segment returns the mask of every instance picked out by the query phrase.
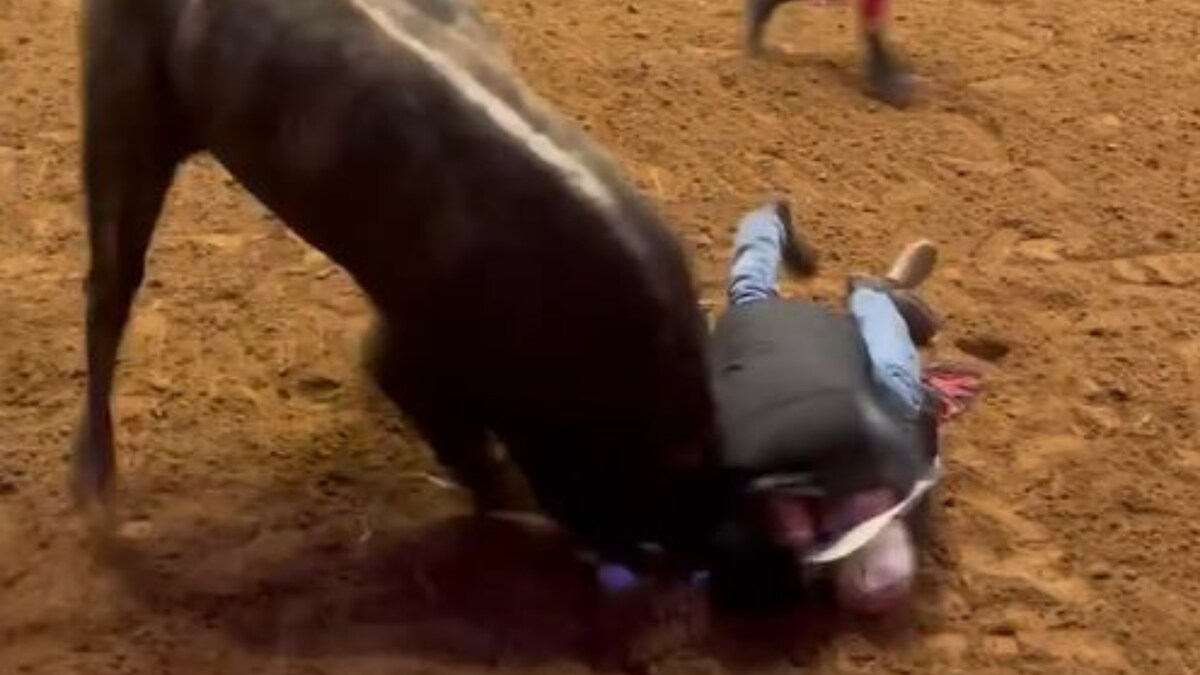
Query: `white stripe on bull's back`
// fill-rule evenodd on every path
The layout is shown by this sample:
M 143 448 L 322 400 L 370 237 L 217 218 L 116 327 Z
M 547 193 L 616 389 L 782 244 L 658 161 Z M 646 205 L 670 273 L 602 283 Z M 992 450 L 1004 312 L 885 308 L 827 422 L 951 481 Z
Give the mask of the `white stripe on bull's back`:
M 433 48 L 398 24 L 384 11 L 372 5 L 370 0 L 346 0 L 369 19 L 387 36 L 413 53 L 449 82 L 465 99 L 485 113 L 495 124 L 542 161 L 556 169 L 572 186 L 604 208 L 614 207 L 615 199 L 609 187 L 578 157 L 535 129 L 519 112 L 479 82 L 473 74 L 450 57 Z

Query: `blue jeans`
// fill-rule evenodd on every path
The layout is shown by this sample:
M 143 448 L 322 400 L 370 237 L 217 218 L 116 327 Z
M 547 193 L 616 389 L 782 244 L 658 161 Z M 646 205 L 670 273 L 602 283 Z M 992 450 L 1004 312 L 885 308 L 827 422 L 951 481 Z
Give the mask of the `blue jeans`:
M 877 387 L 915 416 L 919 411 L 924 397 L 918 352 L 910 336 L 907 325 L 886 293 L 870 289 L 856 289 L 849 296 L 849 311 L 858 324 L 871 364 L 872 377 Z M 773 207 L 765 206 L 745 215 L 739 225 L 728 287 L 728 297 L 730 305 L 740 305 L 777 297 L 776 279 L 784 236 L 784 224 L 779 220 Z

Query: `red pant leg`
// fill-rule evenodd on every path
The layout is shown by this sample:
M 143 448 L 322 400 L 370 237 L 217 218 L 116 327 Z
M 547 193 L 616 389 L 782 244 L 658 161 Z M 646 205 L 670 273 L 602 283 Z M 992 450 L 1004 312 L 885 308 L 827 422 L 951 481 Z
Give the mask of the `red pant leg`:
M 869 28 L 877 26 L 881 24 L 886 20 L 889 7 L 888 0 L 860 0 L 859 7 L 860 16 L 864 26 Z

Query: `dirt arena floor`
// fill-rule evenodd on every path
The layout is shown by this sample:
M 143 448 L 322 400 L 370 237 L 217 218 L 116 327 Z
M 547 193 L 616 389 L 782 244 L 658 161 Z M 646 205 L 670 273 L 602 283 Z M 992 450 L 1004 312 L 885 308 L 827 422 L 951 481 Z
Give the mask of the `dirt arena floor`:
M 1200 5 L 1193 1 L 900 0 L 896 35 L 925 77 L 923 101 L 905 113 L 882 108 L 856 92 L 857 53 L 850 10 L 790 5 L 771 28 L 771 58 L 753 63 L 739 54 L 740 12 L 737 0 L 492 0 L 486 4 L 529 82 L 606 144 L 688 240 L 707 299 L 718 303 L 734 219 L 770 189 L 790 192 L 813 239 L 826 251 L 826 277 L 788 291 L 837 301 L 845 272 L 877 268 L 907 239 L 924 234 L 944 245 L 944 263 L 928 293 L 949 319 L 937 356 L 979 364 L 988 376 L 986 396 L 946 433 L 948 480 L 936 498 L 938 529 L 911 624 L 844 630 L 818 620 L 730 626 L 713 621 L 687 596 L 664 600 L 630 651 L 629 668 L 646 674 L 782 673 L 1131 673 L 1200 674 L 1200 52 Z M 82 389 L 81 280 L 85 256 L 78 170 L 76 0 L 0 0 L 0 674 L 248 673 L 353 675 L 502 671 L 569 673 L 589 670 L 605 633 L 581 574 L 557 540 L 466 522 L 461 496 L 429 479 L 432 463 L 395 416 L 367 391 L 355 364 L 366 306 L 343 274 L 292 238 L 208 159 L 197 161 L 182 174 L 158 234 L 121 367 L 116 405 L 123 476 L 121 546 L 92 552 L 64 495 L 65 459 Z

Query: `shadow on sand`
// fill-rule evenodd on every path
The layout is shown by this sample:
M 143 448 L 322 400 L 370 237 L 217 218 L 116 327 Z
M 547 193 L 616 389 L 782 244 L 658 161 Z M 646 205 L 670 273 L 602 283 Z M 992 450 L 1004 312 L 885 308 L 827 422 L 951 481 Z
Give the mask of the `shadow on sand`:
M 868 626 L 857 625 L 823 606 L 789 616 L 738 620 L 711 616 L 702 592 L 686 586 L 659 586 L 617 600 L 596 592 L 591 568 L 578 559 L 566 537 L 513 522 L 460 516 L 414 529 L 372 533 L 368 540 L 319 527 L 296 536 L 285 536 L 253 553 L 228 547 L 209 533 L 175 531 L 144 539 L 109 537 L 100 548 L 105 565 L 131 595 L 153 612 L 190 614 L 201 627 L 219 629 L 247 648 L 296 656 L 397 653 L 485 665 L 537 664 L 565 658 L 598 667 L 640 671 L 647 664 L 683 651 L 743 667 L 784 659 L 804 664 L 829 640 L 848 629 L 885 643 L 905 637 L 904 621 Z

